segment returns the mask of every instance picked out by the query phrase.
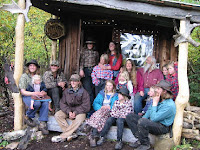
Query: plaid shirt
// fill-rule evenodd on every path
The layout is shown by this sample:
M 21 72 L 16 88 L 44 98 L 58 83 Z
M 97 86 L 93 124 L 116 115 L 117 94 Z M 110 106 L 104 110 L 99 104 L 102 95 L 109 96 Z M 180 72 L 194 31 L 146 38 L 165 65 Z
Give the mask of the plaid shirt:
M 126 118 L 127 115 L 132 112 L 133 108 L 132 109 L 132 104 L 131 100 L 125 100 L 124 103 L 120 103 L 118 99 L 117 101 L 114 102 L 113 108 L 112 108 L 110 113 L 111 117 L 118 118 Z
M 179 91 L 178 78 L 178 74 L 176 73 L 172 75 L 169 74 L 166 79 L 166 80 L 170 82 L 171 86 L 171 90 L 173 94 L 173 98 L 174 102 L 177 96 Z
M 85 67 L 92 67 L 98 64 L 99 60 L 99 53 L 97 51 L 84 49 L 81 54 L 80 57 L 80 69 L 83 69 Z
M 110 80 L 108 79 L 112 80 L 113 76 L 113 71 L 109 70 L 105 70 L 101 69 L 98 65 L 94 67 L 92 73 L 91 74 L 93 85 L 94 83 L 97 87 L 100 82 L 99 78 L 100 79 L 101 79 Z M 111 66 L 109 64 L 105 64 L 105 66 Z

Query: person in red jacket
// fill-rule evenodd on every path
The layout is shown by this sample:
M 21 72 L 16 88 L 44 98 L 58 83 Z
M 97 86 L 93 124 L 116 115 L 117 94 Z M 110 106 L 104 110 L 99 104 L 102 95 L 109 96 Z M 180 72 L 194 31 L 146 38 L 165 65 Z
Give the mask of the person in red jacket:
M 114 79 L 118 76 L 119 72 L 122 62 L 122 56 L 119 52 L 116 47 L 116 44 L 114 42 L 110 42 L 109 45 L 108 56 L 109 54 L 109 62 L 110 66 L 101 66 L 103 65 L 99 66 L 102 68 L 100 69 L 106 69 L 111 70 L 113 71 L 113 75 Z

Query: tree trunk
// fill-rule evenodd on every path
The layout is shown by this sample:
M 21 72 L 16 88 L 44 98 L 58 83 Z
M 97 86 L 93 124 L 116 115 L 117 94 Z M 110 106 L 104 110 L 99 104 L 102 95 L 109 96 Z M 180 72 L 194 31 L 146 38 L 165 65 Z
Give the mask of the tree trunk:
M 54 60 L 56 60 L 57 44 L 57 40 L 52 40 L 52 47 L 51 58 L 51 62 Z M 52 19 L 53 17 L 53 19 L 57 19 L 57 16 L 53 15 Z
M 16 85 L 18 86 L 19 82 L 19 80 L 23 72 L 23 66 L 24 56 L 23 58 L 24 52 L 24 33 L 25 19 L 23 14 L 19 14 L 17 20 L 15 31 L 16 35 L 16 40 L 15 57 L 15 62 L 14 77 Z M 14 101 L 14 130 L 21 130 L 22 128 L 22 122 L 23 110 L 23 106 L 22 99 L 20 93 L 12 93 L 12 94 Z M 21 9 L 25 9 L 25 0 L 19 0 L 18 3 L 18 4 Z
M 176 114 L 173 126 L 173 138 L 175 145 L 179 145 L 180 143 L 182 130 L 183 120 L 183 112 L 188 102 L 189 98 L 189 88 L 187 74 L 187 68 L 188 50 L 188 43 L 182 43 L 180 44 L 179 45 L 178 65 L 178 77 L 179 89 L 179 93 L 177 97 L 175 102 L 176 104 Z M 181 20 L 180 23 L 180 33 L 182 33 L 184 35 L 186 32 L 186 22 L 185 20 Z

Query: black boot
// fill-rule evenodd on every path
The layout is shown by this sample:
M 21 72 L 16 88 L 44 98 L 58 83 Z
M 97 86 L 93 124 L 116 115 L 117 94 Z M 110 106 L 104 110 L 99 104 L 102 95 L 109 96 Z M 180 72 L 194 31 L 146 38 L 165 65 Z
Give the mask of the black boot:
M 40 122 L 39 126 L 39 130 L 42 131 L 43 136 L 44 135 L 48 135 L 49 133 L 48 129 L 47 128 L 47 123 L 42 121 L 43 122 Z
M 25 116 L 24 119 L 25 124 L 26 124 L 31 127 L 35 127 L 36 125 L 35 121 L 34 121 L 30 118 L 27 116 Z

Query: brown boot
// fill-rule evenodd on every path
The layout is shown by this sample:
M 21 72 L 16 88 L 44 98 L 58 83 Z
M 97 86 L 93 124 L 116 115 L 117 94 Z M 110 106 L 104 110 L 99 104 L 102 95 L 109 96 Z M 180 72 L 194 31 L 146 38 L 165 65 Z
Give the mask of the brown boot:
M 25 124 L 26 124 L 31 127 L 35 127 L 36 125 L 35 121 L 30 118 L 27 116 L 25 116 L 24 119 Z
M 97 146 L 96 143 L 96 139 L 93 137 L 91 137 L 90 140 L 90 147 L 96 147 Z
M 44 121 L 40 122 L 39 126 L 39 130 L 42 131 L 43 136 L 44 135 L 48 135 L 49 133 L 49 131 L 48 131 L 46 122 L 42 122 Z

